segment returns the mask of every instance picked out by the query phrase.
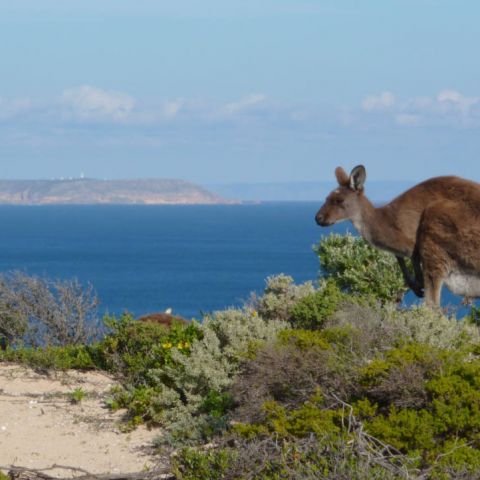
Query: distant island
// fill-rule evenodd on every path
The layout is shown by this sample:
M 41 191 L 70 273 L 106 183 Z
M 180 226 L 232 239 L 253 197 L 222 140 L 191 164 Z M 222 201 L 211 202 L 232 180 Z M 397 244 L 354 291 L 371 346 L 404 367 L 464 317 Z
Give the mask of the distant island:
M 21 205 L 79 204 L 133 204 L 156 205 L 179 204 L 229 204 L 238 202 L 225 199 L 221 196 L 193 183 L 187 181 L 174 179 L 140 179 L 110 180 L 88 179 L 81 178 L 79 179 L 30 180 L 0 180 L 0 204 Z

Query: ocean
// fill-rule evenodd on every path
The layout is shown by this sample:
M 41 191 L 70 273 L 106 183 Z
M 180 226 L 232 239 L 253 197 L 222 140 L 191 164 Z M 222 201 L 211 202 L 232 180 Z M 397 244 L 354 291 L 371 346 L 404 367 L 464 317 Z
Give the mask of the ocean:
M 311 247 L 331 231 L 342 233 L 355 230 L 348 222 L 329 228 L 319 228 L 313 219 L 320 203 L 312 202 L 234 205 L 194 206 L 45 206 L 38 207 L 0 206 L 0 272 L 17 270 L 54 279 L 77 279 L 83 284 L 92 283 L 100 300 L 100 313 L 120 314 L 126 310 L 136 316 L 169 308 L 186 318 L 199 318 L 202 313 L 239 305 L 249 298 L 251 292 L 262 292 L 267 276 L 283 273 L 291 275 L 297 283 L 318 279 L 319 262 Z M 458 304 L 458 299 L 444 292 L 445 302 Z M 412 301 L 414 297 L 410 295 L 406 301 Z

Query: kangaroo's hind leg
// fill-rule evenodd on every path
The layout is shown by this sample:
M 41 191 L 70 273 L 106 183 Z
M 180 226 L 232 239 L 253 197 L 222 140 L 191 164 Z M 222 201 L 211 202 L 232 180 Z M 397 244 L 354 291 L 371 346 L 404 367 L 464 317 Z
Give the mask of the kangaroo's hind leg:
M 446 248 L 445 238 L 447 237 L 445 230 L 446 219 L 441 205 L 433 205 L 424 211 L 417 234 L 417 242 L 414 253 L 412 258 L 415 271 L 419 272 L 423 270 L 423 278 L 425 297 L 425 303 L 430 306 L 440 307 L 441 303 L 441 295 L 442 287 L 451 269 L 451 259 Z

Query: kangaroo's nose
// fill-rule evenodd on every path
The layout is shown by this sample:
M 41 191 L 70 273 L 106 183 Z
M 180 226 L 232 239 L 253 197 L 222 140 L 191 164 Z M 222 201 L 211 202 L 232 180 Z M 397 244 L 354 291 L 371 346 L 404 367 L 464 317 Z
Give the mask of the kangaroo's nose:
M 315 218 L 316 222 L 319 226 L 325 227 L 333 225 L 332 224 L 332 222 L 328 220 L 327 220 L 325 216 L 319 212 L 318 212 Z

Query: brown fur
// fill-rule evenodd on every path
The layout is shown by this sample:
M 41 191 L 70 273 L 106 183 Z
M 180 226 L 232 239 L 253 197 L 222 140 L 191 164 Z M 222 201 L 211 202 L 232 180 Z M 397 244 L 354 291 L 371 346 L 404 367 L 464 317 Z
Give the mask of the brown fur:
M 331 192 L 316 216 L 318 225 L 327 226 L 342 220 L 351 220 L 364 238 L 374 246 L 394 253 L 400 261 L 403 257 L 413 258 L 417 276 L 422 275 L 425 289 L 426 302 L 439 305 L 441 286 L 448 277 L 457 272 L 480 276 L 480 184 L 453 176 L 432 178 L 413 187 L 382 207 L 375 208 L 364 194 L 363 183 L 365 176 L 365 169 L 361 166 L 354 168 L 349 178 L 342 169 L 338 168 L 335 173 L 340 187 Z M 356 184 L 354 175 L 360 171 L 363 175 L 362 181 Z M 421 279 L 417 278 L 417 287 Z
M 185 325 L 188 324 L 188 321 L 182 317 L 173 315 L 163 312 L 159 313 L 153 313 L 147 314 L 138 318 L 138 321 L 142 322 L 146 322 L 160 324 L 169 327 L 175 322 L 181 323 Z

